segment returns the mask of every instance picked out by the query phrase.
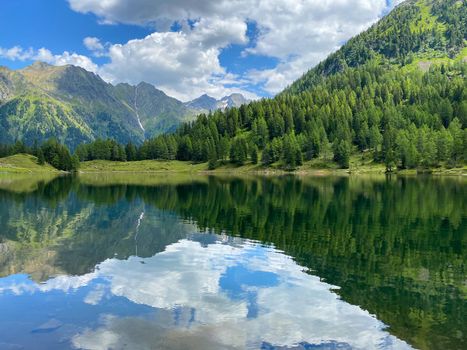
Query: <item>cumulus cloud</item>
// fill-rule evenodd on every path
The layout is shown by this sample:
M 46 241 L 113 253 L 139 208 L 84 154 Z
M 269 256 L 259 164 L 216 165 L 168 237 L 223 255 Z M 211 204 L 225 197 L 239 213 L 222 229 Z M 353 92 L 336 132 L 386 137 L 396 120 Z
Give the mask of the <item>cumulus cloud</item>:
M 0 46 L 0 57 L 14 61 L 24 61 L 30 59 L 33 55 L 34 57 L 34 51 L 33 53 L 32 49 L 26 50 L 18 46 L 14 46 L 16 47 L 8 48 L 1 48 Z
M 104 46 L 98 38 L 94 37 L 87 37 L 83 39 L 83 43 L 86 48 L 93 53 L 94 56 L 99 57 L 103 56 L 105 53 L 105 48 Z
M 246 43 L 246 24 L 240 21 L 229 25 L 218 19 L 203 19 L 194 24 L 193 28 L 187 31 L 169 32 L 155 32 L 142 39 L 131 40 L 125 44 L 110 45 L 107 55 L 111 61 L 101 67 L 100 72 L 105 79 L 112 82 L 119 82 L 123 81 L 136 84 L 143 80 L 152 83 L 169 94 L 186 101 L 208 92 L 216 97 L 223 97 L 226 93 L 241 92 L 242 88 L 233 76 L 227 73 L 225 69 L 220 65 L 219 56 L 221 48 L 231 43 Z M 229 82 L 238 85 L 235 87 L 225 87 Z
M 53 54 L 50 50 L 43 48 L 37 50 L 31 49 L 33 48 L 25 49 L 17 46 L 9 49 L 0 47 L 0 57 L 15 61 L 40 61 L 59 66 L 68 65 L 72 65 L 79 66 L 89 71 L 94 72 L 98 72 L 98 67 L 89 57 L 75 53 L 71 53 L 66 51 L 61 54 Z

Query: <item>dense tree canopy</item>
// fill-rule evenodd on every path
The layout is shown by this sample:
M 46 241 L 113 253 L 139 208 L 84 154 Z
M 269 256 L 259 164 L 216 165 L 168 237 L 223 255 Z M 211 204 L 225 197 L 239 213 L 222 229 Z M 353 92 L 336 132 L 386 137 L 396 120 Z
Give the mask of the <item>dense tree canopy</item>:
M 446 166 L 451 167 L 465 164 L 467 148 L 467 111 L 465 45 L 467 38 L 467 7 L 465 1 L 449 0 L 408 0 L 368 30 L 352 39 L 338 51 L 303 76 L 275 98 L 256 101 L 241 107 L 199 116 L 196 121 L 183 124 L 175 133 L 158 137 L 144 143 L 137 153 L 137 159 L 175 159 L 199 162 L 209 161 L 210 168 L 214 168 L 222 160 L 241 165 L 248 161 L 255 163 L 260 160 L 264 167 L 276 163 L 287 169 L 292 169 L 307 161 L 318 158 L 335 162 L 343 168 L 349 167 L 351 155 L 360 152 L 370 153 L 376 162 L 386 163 L 386 169 Z

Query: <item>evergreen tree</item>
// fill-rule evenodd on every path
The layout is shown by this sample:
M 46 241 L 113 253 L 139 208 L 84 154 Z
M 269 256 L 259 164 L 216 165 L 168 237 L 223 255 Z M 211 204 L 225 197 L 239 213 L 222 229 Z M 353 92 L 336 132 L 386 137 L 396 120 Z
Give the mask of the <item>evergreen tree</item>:
M 251 147 L 250 155 L 251 161 L 253 164 L 257 164 L 258 162 L 258 147 L 255 145 Z
M 396 135 L 395 130 L 390 127 L 388 127 L 383 135 L 383 139 L 382 154 L 384 162 L 387 172 L 392 172 L 394 168 L 397 164 L 396 147 Z
M 38 148 L 37 153 L 37 155 L 38 161 L 37 161 L 39 165 L 44 165 L 45 163 L 45 159 L 44 154 L 41 148 Z
M 333 149 L 334 155 L 334 159 L 338 164 L 341 168 L 345 168 L 345 169 L 349 168 L 350 164 L 351 145 L 349 141 L 344 139 L 339 140 L 338 138 L 334 143 Z
M 128 161 L 133 161 L 137 160 L 137 151 L 135 146 L 133 143 L 129 142 L 126 146 L 125 149 L 126 157 Z

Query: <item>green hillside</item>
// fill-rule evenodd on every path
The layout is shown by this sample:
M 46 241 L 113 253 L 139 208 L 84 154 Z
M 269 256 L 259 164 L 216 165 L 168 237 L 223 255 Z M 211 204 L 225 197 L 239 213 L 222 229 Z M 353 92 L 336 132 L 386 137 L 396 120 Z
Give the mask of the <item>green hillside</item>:
M 387 170 L 463 166 L 467 158 L 467 92 L 466 88 L 467 56 L 465 45 L 467 38 L 467 1 L 449 0 L 410 0 L 403 3 L 367 31 L 352 39 L 339 50 L 306 74 L 274 99 L 267 99 L 207 116 L 201 114 L 195 123 L 182 125 L 174 135 L 163 136 L 144 144 L 140 157 L 202 161 L 209 161 L 211 169 L 227 161 L 237 164 L 260 161 L 265 166 L 278 165 L 288 169 L 294 169 L 305 161 L 317 160 L 322 164 L 334 163 L 348 169 L 351 156 L 356 154 L 372 158 L 374 163 L 385 163 Z
M 183 103 L 166 95 L 151 85 L 143 83 L 137 86 L 122 84 L 114 86 L 105 82 L 98 76 L 81 68 L 73 66 L 64 66 L 58 67 L 39 62 L 16 72 L 0 66 L 0 143 L 12 143 L 19 139 L 31 143 L 35 140 L 40 142 L 53 137 L 72 148 L 83 142 L 88 142 L 98 138 L 111 138 L 123 143 L 129 142 L 140 143 L 147 137 L 152 137 L 161 133 L 175 129 L 177 125 L 195 115 L 183 105 Z
M 40 165 L 39 166 L 37 157 L 31 155 L 25 154 L 19 154 L 3 158 L 0 158 L 0 173 L 6 173 L 10 174 L 13 173 L 24 174 L 33 173 L 54 174 L 58 174 L 61 172 L 48 164 Z M 7 177 L 11 180 L 13 178 Z
M 466 58 L 465 45 L 467 34 L 467 6 L 465 1 L 453 0 L 407 0 L 395 9 L 391 13 L 365 32 L 353 38 L 338 51 L 312 69 L 286 89 L 284 93 L 298 93 L 306 90 L 316 85 L 331 75 L 372 62 L 391 64 L 396 68 L 408 65 L 415 66 L 421 62 L 446 62 L 457 57 L 460 53 Z
M 119 84 L 115 86 L 115 91 L 118 98 L 125 102 L 127 106 L 136 112 L 144 129 L 144 134 L 149 137 L 166 132 L 173 131 L 183 121 L 193 118 L 194 113 L 186 108 L 182 102 L 174 98 L 169 97 L 163 92 L 156 89 L 153 85 L 143 82 L 136 86 L 132 86 L 128 84 Z M 156 114 L 157 118 L 154 117 Z

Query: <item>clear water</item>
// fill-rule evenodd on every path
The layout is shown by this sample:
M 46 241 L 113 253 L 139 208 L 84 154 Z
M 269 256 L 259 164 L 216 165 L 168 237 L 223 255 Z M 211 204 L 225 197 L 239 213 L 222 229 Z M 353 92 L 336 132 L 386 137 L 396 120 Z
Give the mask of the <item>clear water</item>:
M 466 261 L 467 219 L 464 180 L 424 178 L 216 178 L 212 177 L 155 179 L 117 176 L 111 177 L 62 178 L 40 182 L 25 178 L 0 182 L 0 349 L 411 349 L 462 349 L 466 347 L 467 283 L 465 268 Z

